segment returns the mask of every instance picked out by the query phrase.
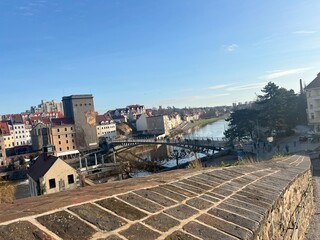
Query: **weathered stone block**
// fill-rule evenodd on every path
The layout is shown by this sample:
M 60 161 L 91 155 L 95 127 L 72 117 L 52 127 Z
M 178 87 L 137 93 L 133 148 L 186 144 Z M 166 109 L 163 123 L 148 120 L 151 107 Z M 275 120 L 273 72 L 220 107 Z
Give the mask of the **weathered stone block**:
M 143 240 L 150 240 L 157 239 L 160 235 L 160 234 L 150 229 L 139 223 L 136 223 L 125 230 L 120 232 L 120 234 L 130 240 L 138 240 L 136 239 Z
M 179 194 L 175 192 L 169 190 L 165 188 L 166 186 L 167 185 L 163 185 L 161 186 L 148 189 L 150 190 L 160 194 L 172 199 L 178 202 L 181 202 L 186 199 L 186 196 Z
M 160 231 L 165 232 L 174 227 L 180 224 L 180 222 L 162 213 L 159 214 L 155 215 L 154 215 L 150 217 L 144 221 L 145 223 Z
M 108 209 L 116 214 L 132 221 L 140 219 L 148 215 L 145 213 L 115 198 L 109 198 L 96 202 L 96 203 L 107 209 Z
M 133 192 L 147 199 L 149 199 L 163 206 L 168 207 L 176 204 L 177 202 L 172 200 L 172 199 L 167 198 L 149 190 L 144 189 L 140 190 L 138 190 Z
M 200 238 L 200 239 L 207 240 L 217 239 L 222 240 L 233 240 L 237 239 L 233 237 L 215 229 L 207 227 L 203 225 L 193 221 L 189 222 L 191 223 L 186 224 L 183 228 L 186 232 L 190 233 Z
M 212 215 L 204 214 L 199 217 L 196 219 L 206 224 L 218 229 L 231 235 L 244 240 L 251 239 L 253 235 L 253 233 L 247 229 L 244 228 L 239 226 L 225 221 Z
M 77 218 L 73 215 L 65 211 L 56 212 L 51 214 L 42 216 L 37 218 L 38 223 L 39 222 L 51 231 L 63 239 L 78 240 L 83 240 L 91 238 L 96 231 L 90 226 Z
M 191 199 L 187 201 L 186 200 L 186 204 L 191 206 L 200 210 L 208 209 L 208 208 L 212 207 L 212 203 L 200 198 L 193 198 Z
M 0 240 L 26 240 L 24 239 L 33 240 L 54 240 L 49 235 L 45 233 L 35 226 L 29 222 L 23 221 L 17 221 L 19 222 L 12 223 L 8 225 L 4 225 L 0 226 Z
M 98 207 L 91 204 L 85 204 L 81 205 L 69 208 L 69 210 L 75 213 L 83 219 L 91 223 L 99 228 L 103 230 L 110 231 L 114 230 L 126 224 L 127 222 L 116 216 Z
M 165 214 L 166 213 L 176 218 L 183 220 L 188 218 L 197 213 L 199 211 L 194 210 L 194 209 L 189 207 L 185 205 L 179 205 L 179 206 L 171 208 L 167 210 L 165 210 Z
M 129 194 L 126 194 L 118 196 L 120 199 L 133 205 L 136 207 L 140 208 L 149 212 L 154 213 L 159 211 L 163 209 L 163 207 L 157 204 L 147 200 L 146 199 L 142 197 L 132 193 L 127 193 Z

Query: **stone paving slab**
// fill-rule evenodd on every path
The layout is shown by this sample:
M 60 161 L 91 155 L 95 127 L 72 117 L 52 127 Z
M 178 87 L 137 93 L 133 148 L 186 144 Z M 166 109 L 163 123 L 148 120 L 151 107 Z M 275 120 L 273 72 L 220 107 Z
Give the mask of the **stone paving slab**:
M 148 190 L 155 192 L 164 196 L 175 201 L 180 202 L 181 202 L 187 198 L 186 196 L 179 194 L 175 192 L 172 191 L 174 190 L 165 189 L 167 188 L 163 187 L 159 186 L 161 187 L 155 187 Z
M 123 231 L 120 232 L 120 234 L 130 240 L 138 240 L 136 239 L 143 240 L 152 240 L 157 239 L 160 235 L 160 234 L 150 229 L 139 223 L 135 223 L 137 224 L 134 224 L 127 229 Z
M 165 232 L 174 227 L 180 224 L 180 222 L 165 214 L 161 213 L 160 214 L 154 215 L 145 220 L 144 223 L 160 231 Z
M 194 221 L 192 221 L 184 226 L 183 229 L 187 232 L 197 236 L 198 237 L 204 240 L 212 240 L 213 238 L 221 240 L 234 240 L 238 238 L 232 237 L 232 236 L 218 230 L 204 225 Z
M 17 221 L 19 222 L 12 223 L 8 225 L 0 226 L 0 240 L 23 240 L 27 239 L 32 240 L 36 240 L 40 239 L 45 240 L 51 240 L 55 239 L 51 237 L 29 222 L 25 221 Z
M 140 219 L 146 216 L 147 216 L 147 214 L 123 202 L 117 199 L 113 198 L 110 198 L 103 200 L 96 202 L 96 203 L 109 210 L 120 216 L 132 221 Z
M 89 222 L 97 227 L 102 230 L 111 231 L 121 227 L 122 226 L 128 223 L 124 220 L 120 218 L 115 215 L 108 212 L 92 204 L 88 203 L 89 204 L 86 204 L 75 206 L 68 209 L 73 212 L 83 219 Z
M 203 223 L 211 226 L 224 232 L 228 233 L 228 234 L 241 239 L 251 239 L 253 235 L 253 233 L 247 229 L 241 227 L 237 225 L 229 224 L 225 224 L 228 223 L 224 220 L 211 215 L 205 214 L 204 214 L 200 216 L 196 219 Z
M 167 240 L 199 240 L 199 238 L 196 238 L 188 234 L 184 233 L 180 231 L 176 231 L 170 235 L 164 239 Z
M 161 195 L 161 194 L 156 193 L 150 190 L 144 189 L 135 191 L 134 192 L 142 197 L 155 202 L 165 207 L 168 207 L 176 204 L 178 202 L 171 199 Z
M 163 207 L 158 204 L 152 202 L 140 196 L 133 193 L 129 193 L 127 194 L 118 196 L 118 198 L 119 198 L 124 201 L 139 208 L 147 211 L 151 213 L 154 213 L 159 211 L 163 209 Z
M 63 239 L 78 240 L 83 240 L 91 238 L 96 231 L 92 227 L 80 220 L 76 217 L 65 211 L 61 211 L 50 214 L 42 216 L 37 218 L 37 221 L 54 233 Z
M 15 240 L 22 236 L 35 236 L 25 239 L 54 239 L 58 236 L 62 239 L 99 239 L 103 240 L 136 239 L 164 239 L 168 240 L 179 239 L 183 240 L 206 239 L 253 239 L 259 228 L 267 215 L 271 211 L 274 203 L 289 186 L 294 179 L 308 171 L 310 164 L 309 158 L 297 155 L 277 161 L 266 162 L 259 164 L 216 169 L 190 170 L 180 170 L 143 177 L 138 180 L 131 179 L 120 182 L 102 184 L 98 186 L 84 188 L 72 191 L 42 196 L 24 200 L 20 200 L 13 206 L 5 205 L 9 208 L 0 207 L 0 232 L 5 232 L 6 239 L 10 239 L 8 232 L 13 234 Z M 19 226 L 24 235 L 20 235 L 19 231 L 15 232 L 11 229 L 15 226 Z M 53 202 L 57 202 L 55 209 Z M 40 206 L 39 210 L 34 206 Z M 7 221 L 4 216 L 8 216 Z

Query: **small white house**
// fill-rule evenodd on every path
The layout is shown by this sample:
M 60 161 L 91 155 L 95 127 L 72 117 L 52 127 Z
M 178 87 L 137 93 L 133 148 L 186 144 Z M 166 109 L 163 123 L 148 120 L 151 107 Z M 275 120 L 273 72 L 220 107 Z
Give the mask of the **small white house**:
M 148 115 L 146 114 L 141 114 L 136 121 L 136 127 L 137 131 L 147 131 L 148 129 L 147 121 Z
M 35 196 L 63 191 L 77 188 L 78 176 L 76 170 L 69 165 L 58 157 L 44 153 L 45 154 L 40 155 L 36 161 L 29 170 L 27 175 L 29 180 L 29 188 L 31 196 Z

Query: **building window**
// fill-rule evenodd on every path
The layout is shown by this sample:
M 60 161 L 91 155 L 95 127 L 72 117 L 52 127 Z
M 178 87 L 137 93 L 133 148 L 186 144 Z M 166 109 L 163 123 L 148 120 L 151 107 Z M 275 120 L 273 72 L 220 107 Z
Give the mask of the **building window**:
M 68 140 L 66 140 L 67 145 L 68 144 Z
M 68 175 L 68 184 L 73 184 L 74 182 L 74 175 L 72 174 L 70 175 Z
M 62 151 L 62 148 L 60 146 L 59 151 Z
M 67 150 L 69 150 L 69 146 L 67 146 Z
M 50 189 L 55 188 L 56 188 L 56 183 L 54 177 L 53 179 L 49 179 L 49 187 Z
M 65 131 L 67 131 L 67 128 L 65 128 Z
M 57 129 L 57 132 L 60 132 L 60 129 Z
M 75 146 L 73 146 L 73 149 L 75 149 Z
M 65 137 L 67 138 L 68 136 L 66 133 Z
M 58 139 L 60 139 L 60 135 L 58 135 Z
M 59 141 L 58 144 L 61 145 L 61 141 Z
M 73 127 L 69 128 L 72 130 L 73 130 Z

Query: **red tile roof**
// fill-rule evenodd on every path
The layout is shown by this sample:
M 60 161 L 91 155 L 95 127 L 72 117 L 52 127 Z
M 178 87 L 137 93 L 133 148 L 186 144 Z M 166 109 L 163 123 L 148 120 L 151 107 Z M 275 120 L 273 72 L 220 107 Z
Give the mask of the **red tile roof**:
M 8 124 L 8 122 L 6 121 L 0 121 L 0 130 L 2 135 L 10 135 L 10 130 Z

